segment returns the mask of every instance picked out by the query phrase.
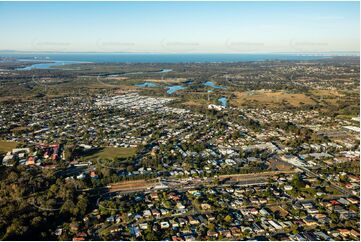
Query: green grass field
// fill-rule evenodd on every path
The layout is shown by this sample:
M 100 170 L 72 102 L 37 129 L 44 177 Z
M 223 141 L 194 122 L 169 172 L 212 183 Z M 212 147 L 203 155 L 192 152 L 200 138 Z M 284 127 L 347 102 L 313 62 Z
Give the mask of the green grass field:
M 105 159 L 110 159 L 110 160 L 114 159 L 118 157 L 127 158 L 125 157 L 130 157 L 136 154 L 137 148 L 132 148 L 114 147 L 105 147 L 95 153 L 90 155 L 83 156 L 82 159 L 86 160 Z
M 12 150 L 12 149 L 16 148 L 18 143 L 13 141 L 10 141 L 0 140 L 0 153 L 5 153 Z

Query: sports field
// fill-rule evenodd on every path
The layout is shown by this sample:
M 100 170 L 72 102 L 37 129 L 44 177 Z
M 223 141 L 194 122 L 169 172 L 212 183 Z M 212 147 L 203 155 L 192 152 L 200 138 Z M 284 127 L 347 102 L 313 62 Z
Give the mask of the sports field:
M 109 159 L 111 160 L 119 157 L 123 158 L 130 157 L 136 154 L 137 149 L 135 148 L 112 147 L 111 147 L 105 147 L 94 153 L 90 155 L 83 156 L 84 159 L 88 160 L 105 159 Z

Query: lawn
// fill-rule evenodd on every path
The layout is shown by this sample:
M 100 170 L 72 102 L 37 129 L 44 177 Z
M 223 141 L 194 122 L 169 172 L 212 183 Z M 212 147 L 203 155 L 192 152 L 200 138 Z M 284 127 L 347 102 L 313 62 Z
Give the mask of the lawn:
M 0 140 L 0 153 L 5 153 L 12 150 L 12 149 L 16 148 L 18 143 L 13 141 L 10 141 Z
M 132 148 L 114 147 L 104 147 L 92 154 L 83 156 L 83 159 L 87 160 L 104 159 L 108 159 L 112 160 L 118 157 L 124 157 L 122 158 L 129 157 L 130 157 L 136 154 L 137 148 Z

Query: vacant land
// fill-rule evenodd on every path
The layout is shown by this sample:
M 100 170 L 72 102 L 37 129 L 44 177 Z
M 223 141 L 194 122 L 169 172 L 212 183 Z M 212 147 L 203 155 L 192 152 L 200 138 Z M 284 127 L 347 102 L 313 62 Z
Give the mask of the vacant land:
M 119 157 L 125 158 L 126 157 L 130 157 L 136 154 L 137 149 L 135 148 L 112 147 L 111 147 L 105 147 L 93 154 L 84 156 L 83 159 L 89 160 L 102 159 L 108 159 L 112 160 Z
M 13 141 L 10 141 L 0 140 L 0 153 L 5 153 L 12 150 L 12 149 L 16 148 L 18 143 Z
M 309 96 L 308 98 L 305 94 L 297 93 L 290 93 L 279 91 L 274 92 L 270 91 L 258 90 L 259 91 L 239 92 L 235 92 L 236 98 L 231 100 L 231 104 L 235 106 L 241 106 L 247 104 L 254 104 L 273 105 L 277 105 L 283 103 L 287 103 L 295 107 L 298 107 L 305 104 L 316 104 Z
M 113 80 L 122 81 L 130 79 L 128 77 L 118 76 L 108 76 L 110 77 L 105 77 L 106 80 Z
M 320 89 L 314 89 L 316 90 L 312 90 L 311 93 L 317 96 L 321 96 L 334 97 L 340 97 L 345 95 L 336 90 Z
M 161 83 L 173 83 L 171 84 L 177 83 L 184 82 L 188 79 L 184 78 L 165 78 L 163 79 L 145 79 L 144 81 L 148 82 Z
M 182 103 L 183 105 L 191 107 L 202 107 L 202 106 L 206 107 L 207 105 L 207 101 L 202 99 L 197 99 L 199 100 L 189 100 L 185 102 Z
M 275 160 L 276 159 L 268 161 L 270 162 L 270 166 L 273 170 L 284 171 L 289 171 L 294 169 L 294 167 L 290 164 L 286 162 L 279 160 Z
M 335 90 L 321 89 L 317 89 L 315 90 L 310 91 L 310 93 L 315 99 L 320 100 L 324 102 L 329 105 L 337 105 L 337 102 L 344 97 L 346 96 L 340 92 L 340 91 Z
M 289 214 L 288 213 L 285 209 L 280 206 L 271 206 L 269 207 L 270 209 L 273 213 L 278 213 L 281 217 L 285 217 Z
M 11 129 L 11 132 L 17 132 L 21 133 L 21 132 L 29 130 L 29 128 L 28 127 L 24 127 L 21 126 Z

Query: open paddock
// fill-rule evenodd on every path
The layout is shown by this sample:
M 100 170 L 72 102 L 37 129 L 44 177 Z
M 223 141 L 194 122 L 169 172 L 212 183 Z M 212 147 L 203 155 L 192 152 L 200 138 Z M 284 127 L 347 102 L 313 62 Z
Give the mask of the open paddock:
M 304 94 L 300 93 L 290 93 L 283 91 L 278 91 L 272 92 L 274 91 L 256 90 L 258 91 L 240 92 L 234 92 L 236 98 L 230 100 L 232 106 L 241 106 L 250 104 L 271 105 L 279 105 L 283 103 L 286 103 L 292 106 L 297 107 L 304 105 L 311 105 L 316 103 L 312 99 Z

